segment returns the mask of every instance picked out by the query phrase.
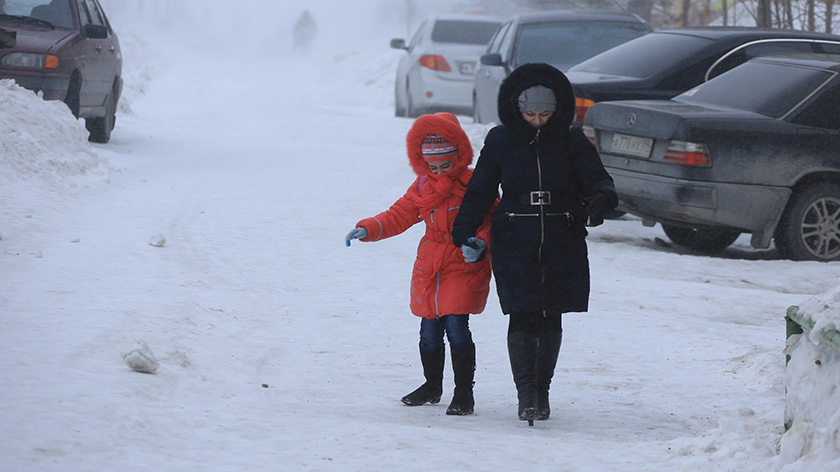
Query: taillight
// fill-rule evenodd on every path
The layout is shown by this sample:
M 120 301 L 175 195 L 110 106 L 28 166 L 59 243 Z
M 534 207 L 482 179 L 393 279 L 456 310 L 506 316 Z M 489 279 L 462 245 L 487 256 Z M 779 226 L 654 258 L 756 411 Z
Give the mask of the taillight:
M 705 144 L 700 144 L 675 140 L 671 142 L 667 150 L 663 161 L 667 163 L 689 166 L 702 167 L 711 167 L 711 160 Z
M 442 56 L 438 55 L 423 55 L 419 58 L 418 62 L 421 66 L 426 67 L 430 69 L 445 72 L 452 71 L 448 63 Z
M 583 126 L 582 129 L 584 134 L 595 147 L 598 148 L 597 139 L 597 135 L 594 127 L 590 126 Z
M 575 98 L 575 111 L 573 120 L 572 125 L 582 125 L 584 121 L 585 116 L 589 108 L 595 104 L 593 100 L 582 98 Z

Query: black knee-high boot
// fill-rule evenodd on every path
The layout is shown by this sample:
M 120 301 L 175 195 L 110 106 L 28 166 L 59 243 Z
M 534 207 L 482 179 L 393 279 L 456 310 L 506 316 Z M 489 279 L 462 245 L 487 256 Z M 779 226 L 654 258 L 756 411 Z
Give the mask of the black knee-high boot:
M 558 331 L 550 331 L 544 332 L 539 335 L 539 343 L 537 351 L 536 368 L 536 380 L 538 415 L 537 419 L 542 420 L 548 419 L 550 415 L 549 394 L 549 388 L 555 369 L 562 340 L 562 330 Z
M 470 347 L 463 350 L 452 349 L 451 353 L 455 387 L 452 401 L 446 412 L 447 415 L 468 415 L 473 413 L 474 409 L 474 398 L 473 394 L 475 363 L 475 344 Z
M 438 350 L 427 352 L 420 350 L 421 361 L 423 366 L 423 371 L 426 382 L 418 388 L 401 399 L 404 404 L 411 406 L 416 406 L 428 403 L 435 404 L 439 403 L 442 393 L 443 372 L 445 356 L 445 345 Z
M 529 331 L 516 331 L 508 333 L 507 341 L 512 372 L 518 395 L 518 411 L 519 419 L 531 422 L 538 417 L 537 400 L 537 391 L 535 382 L 536 372 L 536 360 L 538 344 L 538 333 Z

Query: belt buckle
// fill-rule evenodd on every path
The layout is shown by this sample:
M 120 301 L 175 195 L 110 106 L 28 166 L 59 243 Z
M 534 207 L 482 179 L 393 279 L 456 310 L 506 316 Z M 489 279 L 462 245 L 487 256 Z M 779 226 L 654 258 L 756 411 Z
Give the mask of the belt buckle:
M 530 205 L 551 205 L 551 191 L 530 191 Z

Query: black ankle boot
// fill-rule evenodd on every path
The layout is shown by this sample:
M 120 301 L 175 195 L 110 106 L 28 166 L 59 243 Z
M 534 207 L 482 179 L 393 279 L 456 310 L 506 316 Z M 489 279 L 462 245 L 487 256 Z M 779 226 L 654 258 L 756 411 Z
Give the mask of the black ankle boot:
M 526 420 L 530 423 L 538 417 L 537 398 L 537 393 L 535 381 L 536 373 L 536 359 L 538 343 L 538 336 L 536 332 L 517 331 L 508 333 L 508 349 L 512 372 L 517 390 L 518 402 L 518 415 L 520 420 Z
M 445 354 L 445 346 L 441 346 L 439 350 L 428 352 L 420 351 L 420 355 L 426 382 L 418 388 L 401 399 L 403 403 L 409 406 L 418 406 L 428 403 L 435 404 L 439 403 L 442 393 L 442 385 Z
M 550 417 L 549 388 L 555 369 L 562 340 L 562 330 L 560 331 L 549 331 L 540 334 L 537 352 L 536 375 L 535 382 L 537 393 L 538 420 L 546 420 Z
M 447 415 L 468 415 L 474 413 L 474 398 L 473 394 L 475 363 L 475 344 L 469 348 L 462 350 L 456 350 L 453 348 L 451 352 L 455 386 L 453 399 L 446 412 Z

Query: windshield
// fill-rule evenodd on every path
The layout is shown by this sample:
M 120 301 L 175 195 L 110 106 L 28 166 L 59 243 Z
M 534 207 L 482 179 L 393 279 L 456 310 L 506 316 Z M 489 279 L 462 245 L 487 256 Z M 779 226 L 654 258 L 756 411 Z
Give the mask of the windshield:
M 437 21 L 433 29 L 431 38 L 433 42 L 455 43 L 479 45 L 485 45 L 489 42 L 501 23 L 493 22 L 465 21 L 449 20 L 442 20 Z
M 5 6 L 1 13 L 15 16 L 36 18 L 50 23 L 58 27 L 74 29 L 74 20 L 71 8 L 70 0 L 5 0 Z M 4 2 L 0 0 L 0 6 Z
M 757 61 L 744 64 L 674 98 L 677 101 L 690 104 L 707 105 L 754 112 L 774 118 L 780 118 L 818 87 L 833 76 L 831 72 L 809 68 L 768 63 Z M 756 84 L 760 84 L 760 93 L 756 93 Z M 765 80 L 770 76 L 774 80 Z
M 665 70 L 685 59 L 693 55 L 712 41 L 704 38 L 679 34 L 659 33 L 652 33 L 616 47 L 575 66 L 571 70 L 640 78 L 644 78 L 659 70 Z
M 515 66 L 527 63 L 546 62 L 564 70 L 593 56 L 630 40 L 647 34 L 649 30 L 645 24 L 622 22 L 606 22 L 589 21 L 585 22 L 567 22 L 532 24 L 521 25 L 515 54 L 512 61 Z

